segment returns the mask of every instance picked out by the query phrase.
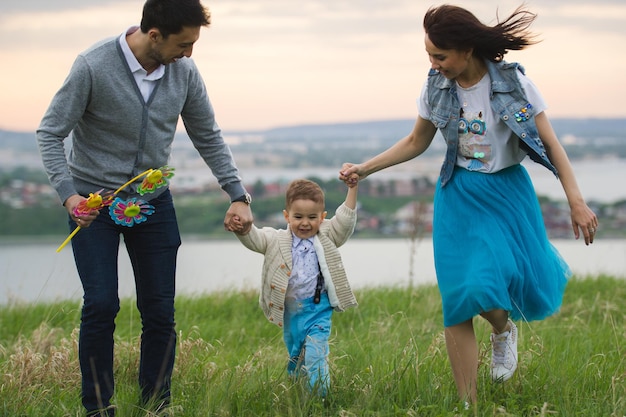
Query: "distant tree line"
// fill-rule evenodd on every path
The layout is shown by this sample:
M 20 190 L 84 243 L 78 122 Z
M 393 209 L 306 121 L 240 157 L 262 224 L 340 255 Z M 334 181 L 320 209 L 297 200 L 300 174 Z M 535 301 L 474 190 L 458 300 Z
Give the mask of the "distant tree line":
M 66 210 L 60 203 L 56 194 L 50 189 L 46 175 L 42 171 L 19 168 L 0 173 L 0 234 L 3 238 L 14 236 L 29 236 L 33 237 L 58 236 L 60 240 L 69 233 Z M 414 178 L 401 193 L 393 181 L 363 181 L 359 186 L 359 219 L 376 218 L 378 228 L 357 228 L 358 235 L 373 237 L 397 235 L 398 231 L 390 227 L 398 210 L 410 203 L 416 203 L 423 208 L 431 203 L 434 186 L 427 178 Z M 182 234 L 216 238 L 230 237 L 223 227 L 223 217 L 230 203 L 227 195 L 215 185 L 212 189 L 193 192 L 178 191 L 173 184 L 172 191 L 175 197 L 177 216 Z M 282 211 L 284 207 L 284 189 L 259 180 L 252 184 L 245 184 L 254 196 L 253 209 L 256 225 L 262 226 L 285 227 Z M 593 208 L 602 220 L 601 236 L 626 237 L 626 200 L 608 204 L 595 204 Z M 565 202 L 552 202 L 548 198 L 540 196 L 539 201 L 542 206 L 547 227 L 559 235 L 570 236 L 571 232 L 567 218 L 563 219 Z M 309 178 L 320 184 L 326 195 L 326 207 L 330 218 L 336 209 L 345 199 L 346 185 L 336 179 L 324 180 L 320 178 Z M 28 203 L 16 204 L 11 199 L 23 198 L 30 184 L 44 185 L 48 192 L 28 199 Z

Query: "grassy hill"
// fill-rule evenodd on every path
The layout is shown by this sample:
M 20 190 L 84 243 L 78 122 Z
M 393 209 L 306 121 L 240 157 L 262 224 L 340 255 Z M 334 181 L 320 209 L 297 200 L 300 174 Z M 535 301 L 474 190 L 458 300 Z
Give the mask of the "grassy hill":
M 288 378 L 285 369 L 287 357 L 279 328 L 267 322 L 257 304 L 257 294 L 252 292 L 215 294 L 195 297 L 179 297 L 177 301 L 177 357 L 172 388 L 173 402 L 169 416 L 199 417 L 214 416 L 422 416 L 568 416 L 589 417 L 626 415 L 626 373 L 625 336 L 626 286 L 622 280 L 606 277 L 575 279 L 568 285 L 561 312 L 541 322 L 519 323 L 519 366 L 515 376 L 504 384 L 493 384 L 489 377 L 490 344 L 488 328 L 483 320 L 475 320 L 480 356 L 478 402 L 475 409 L 459 413 L 454 410 L 459 405 L 447 357 L 443 334 L 440 299 L 436 286 L 405 288 L 375 288 L 358 291 L 359 307 L 334 316 L 330 357 L 332 383 L 328 401 L 308 396 L 301 383 Z M 52 304 L 16 305 L 0 308 L 0 416 L 81 416 L 80 379 L 77 358 L 77 329 L 81 307 L 76 301 Z M 138 408 L 137 370 L 141 327 L 134 300 L 123 300 L 116 328 L 116 403 L 119 417 L 157 417 Z

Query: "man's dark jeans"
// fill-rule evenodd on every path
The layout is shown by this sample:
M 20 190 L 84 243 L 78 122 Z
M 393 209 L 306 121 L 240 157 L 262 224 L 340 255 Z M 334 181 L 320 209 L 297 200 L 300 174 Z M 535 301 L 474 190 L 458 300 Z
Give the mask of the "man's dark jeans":
M 176 336 L 174 316 L 175 278 L 177 252 L 181 242 L 171 194 L 169 190 L 149 202 L 156 210 L 145 222 L 129 227 L 117 225 L 109 216 L 108 209 L 104 209 L 89 228 L 81 229 L 72 241 L 75 260 L 84 291 L 84 302 L 81 318 L 79 342 L 79 358 L 82 375 L 82 402 L 88 412 L 104 409 L 109 406 L 114 390 L 113 363 L 115 318 L 120 308 L 118 293 L 118 253 L 122 234 L 133 269 L 136 287 L 137 305 L 142 320 L 141 349 L 139 379 L 143 404 L 169 403 L 171 377 L 175 356 Z M 71 231 L 77 225 L 70 220 Z

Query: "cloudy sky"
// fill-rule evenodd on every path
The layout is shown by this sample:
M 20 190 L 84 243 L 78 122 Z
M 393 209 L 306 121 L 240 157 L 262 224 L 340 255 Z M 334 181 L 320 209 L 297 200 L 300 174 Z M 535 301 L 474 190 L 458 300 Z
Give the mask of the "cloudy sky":
M 221 127 L 225 130 L 260 129 L 297 124 L 345 122 L 416 117 L 415 103 L 429 66 L 423 43 L 422 17 L 429 6 L 440 3 L 417 0 L 203 0 L 212 12 L 212 26 L 202 29 L 201 37 L 194 49 L 193 58 L 202 72 Z M 543 41 L 524 51 L 508 53 L 506 60 L 523 62 L 528 74 L 542 91 L 549 105 L 548 114 L 552 117 L 626 117 L 624 98 L 626 91 L 626 4 L 621 0 L 528 0 L 525 5 L 539 15 L 532 28 Z M 30 131 L 36 128 L 52 97 L 65 78 L 77 53 L 103 38 L 118 35 L 128 27 L 139 23 L 143 0 L 11 0 L 0 2 L 0 54 L 3 58 L 0 82 L 0 129 Z M 503 19 L 522 2 L 495 0 L 464 0 L 458 3 L 471 10 L 485 23 L 495 24 L 498 15 Z

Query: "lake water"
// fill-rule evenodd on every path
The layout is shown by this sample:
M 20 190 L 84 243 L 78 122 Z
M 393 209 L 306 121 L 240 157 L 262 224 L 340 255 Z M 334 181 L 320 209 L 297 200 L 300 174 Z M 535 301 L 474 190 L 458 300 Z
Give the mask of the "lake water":
M 58 242 L 43 244 L 0 245 L 0 304 L 5 304 L 10 300 L 30 302 L 81 298 L 82 291 L 73 261 L 71 248 L 67 247 L 60 253 L 54 252 L 65 236 L 60 236 Z M 259 289 L 262 256 L 247 250 L 235 239 L 224 241 L 196 241 L 183 237 L 183 245 L 180 250 L 177 283 L 178 293 L 198 294 L 224 290 Z M 341 249 L 349 278 L 354 288 L 388 285 L 435 284 L 435 277 L 431 240 L 427 238 L 419 242 L 418 248 L 412 251 L 410 241 L 405 239 L 379 240 L 352 239 Z M 573 239 L 552 241 L 577 275 L 597 275 L 603 273 L 626 278 L 626 240 L 598 240 L 589 247 Z M 626 159 L 609 159 L 602 160 L 575 160 L 573 164 L 582 193 L 588 201 L 613 202 L 626 199 L 626 187 L 620 179 L 626 178 Z M 245 182 L 251 184 L 260 178 L 266 181 L 281 179 L 289 180 L 297 177 L 314 176 L 325 179 L 336 178 L 337 169 L 310 168 L 312 170 L 256 169 L 243 172 Z M 425 175 L 436 177 L 441 162 L 439 158 L 417 159 L 377 173 L 370 178 L 408 178 Z M 525 163 L 538 194 L 563 200 L 564 194 L 559 182 L 548 170 L 532 162 Z M 130 264 L 122 247 L 120 259 L 120 295 L 127 298 L 135 293 Z M 177 170 L 177 177 L 198 177 L 198 171 Z M 410 267 L 412 260 L 415 266 L 411 278 Z
M 0 245 L 0 304 L 16 301 L 31 302 L 67 299 L 81 300 L 82 291 L 73 261 L 71 248 L 67 247 L 59 253 L 55 253 L 59 242 L 42 244 Z M 433 252 L 430 237 L 416 242 L 417 247 L 413 248 L 409 239 L 351 239 L 340 249 L 353 288 L 431 284 L 436 282 L 433 260 Z M 251 289 L 257 291 L 260 287 L 262 256 L 246 249 L 235 239 L 220 241 L 197 241 L 183 237 L 183 244 L 179 253 L 177 287 L 179 294 L 195 295 L 217 291 Z M 582 276 L 605 274 L 626 278 L 626 240 L 599 240 L 589 246 L 572 238 L 571 240 L 553 240 L 555 245 L 577 275 Z M 125 249 L 120 247 L 120 296 L 131 297 L 135 294 L 131 267 Z M 415 264 L 411 277 L 410 266 Z

